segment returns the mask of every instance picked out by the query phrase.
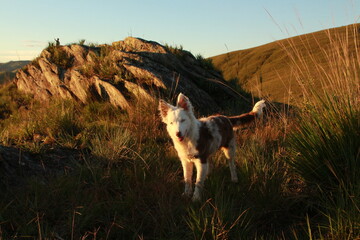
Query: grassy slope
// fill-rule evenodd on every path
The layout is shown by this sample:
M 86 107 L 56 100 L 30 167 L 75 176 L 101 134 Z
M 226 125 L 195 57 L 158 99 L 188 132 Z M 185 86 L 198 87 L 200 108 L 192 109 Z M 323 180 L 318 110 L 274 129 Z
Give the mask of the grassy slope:
M 293 76 L 293 72 L 296 67 L 290 58 L 288 51 L 296 50 L 296 55 L 301 55 L 303 61 L 307 62 L 307 70 L 314 73 L 313 77 L 316 84 L 317 78 L 317 68 L 322 67 L 326 70 L 330 67 L 329 62 L 323 51 L 330 48 L 331 44 L 331 39 L 338 38 L 342 38 L 345 42 L 349 42 L 349 46 L 348 51 L 355 52 L 355 38 L 356 34 L 353 33 L 354 29 L 358 31 L 360 23 L 352 28 L 353 25 L 321 31 L 274 42 L 254 48 L 232 52 L 212 57 L 213 62 L 215 66 L 222 71 L 225 79 L 236 81 L 253 94 L 257 96 L 267 96 L 273 101 L 277 101 L 285 103 L 294 103 L 295 100 L 303 96 L 298 81 Z M 309 53 L 313 54 L 310 60 Z

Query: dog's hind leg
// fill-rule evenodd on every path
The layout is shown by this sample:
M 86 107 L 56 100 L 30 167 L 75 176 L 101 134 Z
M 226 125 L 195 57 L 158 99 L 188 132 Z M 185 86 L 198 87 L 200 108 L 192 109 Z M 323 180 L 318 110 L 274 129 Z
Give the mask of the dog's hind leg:
M 184 177 L 185 187 L 183 195 L 187 196 L 191 196 L 192 192 L 192 182 L 193 166 L 193 162 L 188 161 L 188 159 L 182 159 L 181 161 L 183 169 L 183 173 Z
M 226 158 L 228 159 L 230 171 L 231 177 L 232 182 L 238 182 L 238 177 L 236 171 L 235 159 L 236 147 L 235 138 L 233 138 L 230 142 L 228 147 L 227 148 L 223 147 L 222 149 L 224 153 Z

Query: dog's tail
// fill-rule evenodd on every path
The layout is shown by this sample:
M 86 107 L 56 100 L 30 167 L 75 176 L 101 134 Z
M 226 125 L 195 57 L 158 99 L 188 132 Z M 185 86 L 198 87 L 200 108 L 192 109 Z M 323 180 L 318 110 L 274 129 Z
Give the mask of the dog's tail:
M 263 109 L 266 107 L 265 100 L 260 100 L 254 105 L 253 109 L 249 113 L 245 113 L 238 116 L 233 116 L 229 117 L 230 121 L 233 126 L 234 129 L 248 125 L 256 119 L 261 117 L 263 113 Z

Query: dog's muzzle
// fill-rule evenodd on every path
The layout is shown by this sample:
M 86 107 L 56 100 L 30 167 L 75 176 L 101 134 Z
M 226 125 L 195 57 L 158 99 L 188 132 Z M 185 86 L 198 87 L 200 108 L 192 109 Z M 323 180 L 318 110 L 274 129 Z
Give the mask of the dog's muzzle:
M 179 141 L 181 142 L 184 140 L 184 136 L 180 133 L 182 132 L 176 132 L 176 135 Z

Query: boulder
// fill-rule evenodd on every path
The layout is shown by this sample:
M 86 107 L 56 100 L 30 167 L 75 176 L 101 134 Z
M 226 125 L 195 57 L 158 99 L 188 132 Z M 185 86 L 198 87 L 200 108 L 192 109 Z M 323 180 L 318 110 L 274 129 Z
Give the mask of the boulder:
M 125 110 L 129 109 L 136 100 L 143 100 L 154 101 L 160 97 L 170 101 L 174 100 L 178 93 L 182 92 L 190 98 L 196 108 L 203 113 L 220 111 L 221 107 L 228 101 L 237 97 L 227 85 L 220 73 L 214 70 L 205 68 L 201 61 L 196 58 L 189 52 L 180 49 L 163 46 L 158 43 L 137 38 L 129 37 L 122 41 L 115 42 L 110 45 L 88 46 L 75 44 L 64 46 L 51 45 L 42 51 L 39 57 L 35 59 L 25 67 L 16 73 L 15 82 L 19 90 L 32 94 L 37 99 L 44 101 L 49 101 L 54 98 L 73 99 L 85 104 L 90 101 L 107 101 Z

